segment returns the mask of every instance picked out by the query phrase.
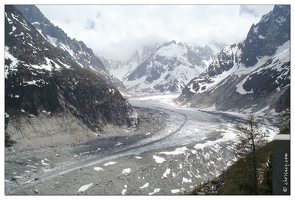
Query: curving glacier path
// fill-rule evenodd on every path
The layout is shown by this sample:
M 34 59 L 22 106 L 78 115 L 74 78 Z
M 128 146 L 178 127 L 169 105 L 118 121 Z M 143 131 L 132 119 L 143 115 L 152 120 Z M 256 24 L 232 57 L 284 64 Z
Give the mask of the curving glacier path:
M 247 116 L 242 114 L 199 110 L 187 107 L 177 105 L 172 101 L 177 95 L 155 95 L 130 98 L 129 101 L 134 106 L 155 109 L 159 110 L 168 114 L 169 118 L 165 128 L 155 133 L 150 137 L 141 140 L 129 145 L 124 145 L 124 140 L 118 140 L 116 145 L 112 148 L 103 149 L 97 153 L 93 153 L 86 158 L 65 163 L 56 163 L 53 165 L 45 165 L 36 173 L 31 175 L 27 178 L 20 181 L 16 184 L 9 185 L 10 189 L 5 190 L 12 194 L 30 194 L 37 189 L 39 194 L 62 194 L 121 195 L 159 195 L 176 194 L 180 192 L 192 190 L 194 186 L 202 182 L 219 175 L 223 171 L 237 159 L 232 152 L 233 146 L 236 140 L 236 134 L 235 125 L 244 121 Z M 271 124 L 267 119 L 262 119 L 263 123 L 262 128 L 270 131 L 270 141 L 277 130 Z M 97 146 L 93 147 L 92 152 L 97 151 Z M 80 152 L 80 155 L 90 153 L 89 152 Z

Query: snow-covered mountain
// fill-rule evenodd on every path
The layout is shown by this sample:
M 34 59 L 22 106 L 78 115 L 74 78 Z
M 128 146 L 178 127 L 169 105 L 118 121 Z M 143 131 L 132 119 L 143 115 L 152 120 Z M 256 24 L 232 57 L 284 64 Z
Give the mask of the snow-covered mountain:
M 274 6 L 274 10 L 263 16 L 259 23 L 253 24 L 248 33 L 247 37 L 243 42 L 225 47 L 213 62 L 209 65 L 208 69 L 198 76 L 194 78 L 186 85 L 181 94 L 176 101 L 196 107 L 213 107 L 219 110 L 247 110 L 256 111 L 264 109 L 266 111 L 273 109 L 280 111 L 290 105 L 290 6 L 286 5 L 282 6 Z
M 107 59 L 103 57 L 99 57 L 100 59 L 103 63 L 106 68 L 107 69 L 115 76 L 120 80 L 123 81 L 133 70 L 147 59 L 156 51 L 158 45 L 156 44 L 150 44 L 152 45 L 144 46 L 140 47 L 131 57 L 127 62 L 116 61 Z
M 78 63 L 80 67 L 93 71 L 95 73 L 107 82 L 119 90 L 123 95 L 128 93 L 125 87 L 122 82 L 110 73 L 105 67 L 100 59 L 95 55 L 93 51 L 89 48 L 81 41 L 77 41 L 76 39 L 72 39 L 61 29 L 50 22 L 35 5 L 16 5 L 16 7 L 25 17 L 39 32 L 45 39 L 55 47 L 66 57 L 73 60 L 74 62 Z
M 24 16 L 13 6 L 6 5 L 5 8 L 5 77 L 5 111 L 7 116 L 12 116 L 7 131 L 12 138 L 21 138 L 33 131 L 39 136 L 43 134 L 40 127 L 34 127 L 29 130 L 28 127 L 34 125 L 27 123 L 24 128 L 19 124 L 29 121 L 28 116 L 34 118 L 34 122 L 39 121 L 39 125 L 45 126 L 41 116 L 46 112 L 46 118 L 60 118 L 67 119 L 67 116 L 72 115 L 71 123 L 74 117 L 76 121 L 85 125 L 91 130 L 99 133 L 106 124 L 112 124 L 120 126 L 131 126 L 136 125 L 137 115 L 135 110 L 122 96 L 118 90 L 109 84 L 94 72 L 81 67 L 80 64 L 66 56 L 46 40 L 34 26 L 26 20 Z M 60 123 L 53 125 L 62 128 L 67 126 L 68 121 L 63 121 L 65 124 Z M 74 127 L 69 127 L 65 132 L 77 129 Z
M 189 81 L 194 77 L 205 71 L 209 64 L 216 56 L 225 45 L 219 44 L 213 44 L 203 47 L 190 44 L 181 43 L 177 43 L 174 41 L 165 43 L 157 47 L 157 48 L 147 59 L 126 75 L 123 78 L 123 82 L 129 91 L 134 92 L 180 92 Z

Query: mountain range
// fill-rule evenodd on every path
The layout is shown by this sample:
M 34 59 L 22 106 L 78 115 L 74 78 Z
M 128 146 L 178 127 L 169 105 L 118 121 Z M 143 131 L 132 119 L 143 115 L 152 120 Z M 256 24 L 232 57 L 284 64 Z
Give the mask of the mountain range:
M 137 112 L 121 94 L 117 88 L 101 77 L 107 73 L 101 61 L 95 57 L 88 59 L 93 60 L 89 66 L 81 61 L 77 62 L 76 54 L 68 54 L 60 48 L 48 41 L 48 38 L 33 26 L 16 7 L 6 4 L 5 9 L 5 109 L 6 117 L 10 116 L 6 132 L 13 139 L 18 140 L 27 135 L 31 135 L 35 133 L 36 138 L 43 134 L 47 134 L 48 128 L 51 129 L 54 127 L 39 128 L 45 126 L 42 122 L 42 118 L 45 115 L 48 120 L 55 118 L 62 118 L 62 122 L 56 124 L 54 128 L 59 127 L 63 130 L 65 124 L 70 124 L 74 121 L 79 124 L 84 124 L 87 128 L 95 133 L 101 133 L 105 124 L 113 124 L 117 126 L 134 127 L 137 123 Z M 88 57 L 93 57 L 81 49 L 80 53 Z M 66 132 L 73 134 L 71 131 L 76 131 L 69 128 Z M 33 126 L 33 122 L 39 124 L 39 127 Z M 76 43 L 79 44 L 78 49 L 83 46 L 82 43 Z M 60 41 L 59 45 L 64 46 Z
M 6 126 L 6 132 L 12 139 L 18 140 L 28 134 L 40 132 L 47 132 L 51 127 L 37 130 L 32 121 L 42 128 L 41 118 L 45 116 L 46 120 L 60 118 L 59 129 L 64 131 L 62 123 L 79 123 L 96 133 L 102 133 L 104 125 L 111 124 L 116 126 L 135 127 L 138 123 L 137 112 L 122 95 L 127 95 L 128 91 L 133 92 L 158 93 L 181 92 L 181 96 L 174 100 L 180 104 L 201 108 L 212 108 L 225 111 L 261 111 L 268 112 L 273 110 L 279 112 L 290 106 L 290 5 L 276 5 L 272 11 L 264 15 L 258 23 L 250 26 L 246 39 L 236 44 L 226 45 L 217 43 L 200 46 L 173 41 L 162 44 L 152 44 L 141 48 L 126 62 L 113 61 L 96 55 L 83 42 L 72 39 L 62 30 L 51 23 L 40 11 L 35 5 L 19 5 L 15 6 L 7 5 L 5 9 L 5 113 L 10 122 Z M 68 133 L 79 130 L 68 129 Z M 28 128 L 21 128 L 24 124 Z
M 121 79 L 129 91 L 134 93 L 138 92 L 151 93 L 181 92 L 185 85 L 193 78 L 206 70 L 209 64 L 226 45 L 217 43 L 204 46 L 198 46 L 193 44 L 177 43 L 174 40 L 157 46 L 146 46 L 135 53 L 130 60 L 125 63 L 112 62 L 108 62 L 107 67 L 112 73 L 116 74 L 119 79 Z
M 122 82 L 119 80 L 105 68 L 104 64 L 94 52 L 81 41 L 78 41 L 69 37 L 64 31 L 50 22 L 35 5 L 16 5 L 16 8 L 23 14 L 27 21 L 31 23 L 39 32 L 44 38 L 46 40 L 59 50 L 65 57 L 72 60 L 77 63 L 80 67 L 91 70 L 104 80 L 109 84 L 118 89 L 124 95 L 129 94 Z
M 251 26 L 249 31 L 245 40 L 237 44 L 230 45 L 224 48 L 204 72 L 194 78 L 186 85 L 181 94 L 177 99 L 179 103 L 201 108 L 204 107 L 210 107 L 219 110 L 226 110 L 239 111 L 243 110 L 258 111 L 263 111 L 265 112 L 273 110 L 279 112 L 290 107 L 290 6 L 286 5 L 276 5 L 270 13 L 264 15 L 258 23 Z

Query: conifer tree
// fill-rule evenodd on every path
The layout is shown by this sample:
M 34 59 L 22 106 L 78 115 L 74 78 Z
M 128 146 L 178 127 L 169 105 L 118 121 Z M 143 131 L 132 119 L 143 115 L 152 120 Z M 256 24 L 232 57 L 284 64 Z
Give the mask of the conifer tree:
M 253 190 L 253 194 L 257 194 L 258 192 L 258 175 L 259 177 L 258 171 L 257 150 L 259 148 L 266 144 L 267 140 L 266 139 L 269 134 L 267 133 L 269 132 L 262 132 L 259 128 L 258 124 L 255 120 L 253 114 L 249 114 L 248 118 L 245 125 L 239 125 L 239 124 L 235 127 L 238 132 L 237 131 L 238 142 L 236 145 L 236 152 L 240 157 L 244 157 L 245 158 L 249 153 L 250 158 L 248 163 L 250 172 L 251 172 L 252 176 L 250 180 L 252 180 L 251 183 Z

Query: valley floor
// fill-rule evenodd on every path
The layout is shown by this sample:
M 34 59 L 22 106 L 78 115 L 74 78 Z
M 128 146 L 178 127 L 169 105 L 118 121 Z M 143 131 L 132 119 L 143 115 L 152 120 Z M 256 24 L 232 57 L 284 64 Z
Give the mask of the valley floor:
M 140 107 L 141 115 L 140 126 L 131 134 L 113 135 L 109 137 L 92 140 L 78 144 L 59 147 L 50 147 L 33 151 L 13 152 L 12 148 L 5 148 L 5 191 L 6 195 L 125 195 L 170 195 L 192 190 L 194 186 L 218 175 L 230 165 L 236 158 L 231 152 L 235 140 L 234 125 L 244 119 L 237 115 L 205 112 L 178 106 L 172 103 L 172 96 L 162 96 L 130 98 L 130 102 L 135 106 Z M 267 126 L 272 133 L 276 132 L 274 128 Z

